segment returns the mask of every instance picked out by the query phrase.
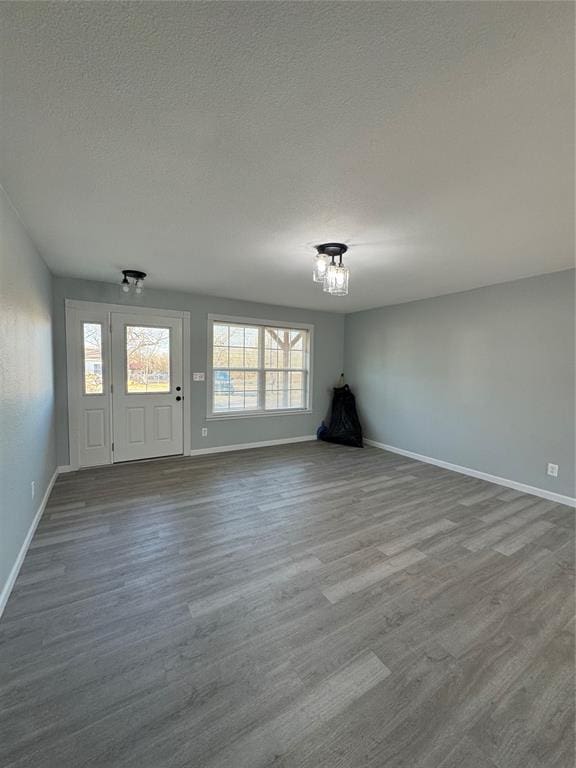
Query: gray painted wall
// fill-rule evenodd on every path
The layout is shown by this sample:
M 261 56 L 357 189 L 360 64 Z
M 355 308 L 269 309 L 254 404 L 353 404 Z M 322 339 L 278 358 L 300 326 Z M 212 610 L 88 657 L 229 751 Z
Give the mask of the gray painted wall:
M 54 383 L 52 357 L 52 308 L 51 275 L 30 241 L 4 192 L 0 189 L 0 594 L 3 589 L 56 467 L 54 431 Z M 35 499 L 31 495 L 31 481 L 36 485 Z
M 574 269 L 436 298 L 347 315 L 345 341 L 345 370 L 348 382 L 354 387 L 367 436 L 379 442 L 574 497 Z M 557 480 L 546 476 L 547 461 L 561 466 Z
M 296 309 L 147 288 L 141 299 L 123 295 L 117 285 L 76 279 L 54 278 L 55 358 L 57 398 L 57 437 L 58 465 L 68 465 L 69 459 L 65 332 L 65 298 L 72 299 L 134 305 L 176 310 L 188 310 L 191 314 L 191 362 L 193 371 L 207 371 L 207 314 L 223 314 L 264 319 L 314 323 L 313 397 L 313 413 L 206 421 L 206 384 L 198 382 L 191 384 L 192 450 L 203 448 L 301 436 L 314 434 L 327 409 L 332 388 L 342 370 L 345 315 Z M 208 427 L 208 437 L 201 438 L 201 428 Z

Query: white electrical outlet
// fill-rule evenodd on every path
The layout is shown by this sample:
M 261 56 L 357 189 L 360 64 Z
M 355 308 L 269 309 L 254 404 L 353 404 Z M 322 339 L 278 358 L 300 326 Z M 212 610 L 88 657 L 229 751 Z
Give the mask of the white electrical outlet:
M 547 469 L 547 474 L 552 477 L 558 477 L 559 470 L 559 466 L 557 464 L 549 463 L 548 462 Z
M 208 433 L 208 429 L 206 428 L 202 428 L 202 437 L 207 437 Z
M 31 484 L 31 498 L 34 499 L 35 497 L 35 481 L 32 481 Z

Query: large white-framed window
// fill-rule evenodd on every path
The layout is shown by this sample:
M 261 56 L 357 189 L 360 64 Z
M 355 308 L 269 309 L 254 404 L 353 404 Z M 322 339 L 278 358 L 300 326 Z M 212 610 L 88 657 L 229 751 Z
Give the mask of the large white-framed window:
M 309 412 L 311 408 L 311 374 L 313 326 L 306 324 L 259 320 L 248 318 L 208 315 L 208 418 L 220 418 Z

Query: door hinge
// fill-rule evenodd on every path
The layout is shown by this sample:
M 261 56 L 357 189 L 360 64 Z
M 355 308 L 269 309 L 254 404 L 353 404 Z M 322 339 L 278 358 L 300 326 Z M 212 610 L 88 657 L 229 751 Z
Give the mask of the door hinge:
M 113 384 L 111 384 L 110 387 L 110 393 L 113 393 Z
M 114 442 L 112 442 L 112 446 L 111 447 L 113 453 L 114 451 Z

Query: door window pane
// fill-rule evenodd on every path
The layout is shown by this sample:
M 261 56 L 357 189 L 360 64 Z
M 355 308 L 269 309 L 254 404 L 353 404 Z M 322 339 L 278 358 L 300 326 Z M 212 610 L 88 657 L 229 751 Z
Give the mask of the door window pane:
M 126 360 L 127 364 L 126 379 L 126 393 L 167 393 L 171 391 L 170 370 L 170 328 L 135 326 L 127 325 L 126 330 Z
M 84 389 L 84 394 L 103 394 L 102 350 L 102 327 L 100 323 L 93 323 L 83 322 L 83 329 Z

